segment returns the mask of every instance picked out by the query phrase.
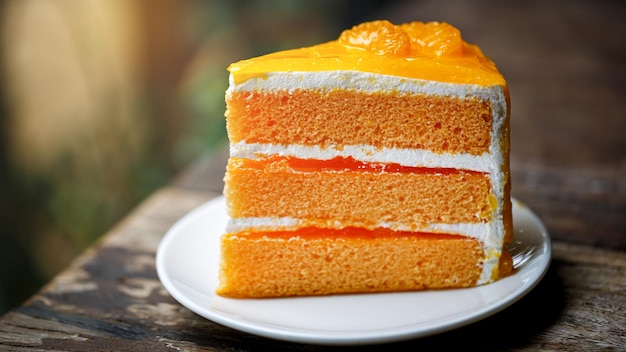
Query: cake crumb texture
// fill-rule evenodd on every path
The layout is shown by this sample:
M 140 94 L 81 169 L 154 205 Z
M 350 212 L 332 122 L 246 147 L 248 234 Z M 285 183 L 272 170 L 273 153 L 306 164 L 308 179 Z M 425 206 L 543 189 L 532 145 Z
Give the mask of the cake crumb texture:
M 318 239 L 257 237 L 251 239 L 236 235 L 224 235 L 222 239 L 222 262 L 218 294 L 230 297 L 272 297 L 350 293 L 402 291 L 474 286 L 481 272 L 480 262 L 484 255 L 481 245 L 476 239 L 460 237 L 454 240 L 422 239 L 418 237 L 389 237 L 370 239 L 333 238 L 325 239 L 322 233 Z
M 382 222 L 400 223 L 414 226 L 435 223 L 472 223 L 485 222 L 491 219 L 491 206 L 490 199 L 491 185 L 488 176 L 480 173 L 458 172 L 448 174 L 430 173 L 374 173 L 354 171 L 333 171 L 297 172 L 279 162 L 269 163 L 263 169 L 246 168 L 244 160 L 231 158 L 228 165 L 225 191 L 229 214 L 233 218 L 268 217 L 288 217 L 318 221 L 337 221 L 346 224 L 359 224 L 370 228 L 378 226 Z
M 472 98 L 460 98 L 387 92 L 371 93 L 335 89 L 327 92 L 311 90 L 296 90 L 291 92 L 284 90 L 231 93 L 227 99 L 227 126 L 231 142 L 268 143 L 329 146 L 356 145 L 362 144 L 380 147 L 413 148 L 427 149 L 437 153 L 464 153 L 479 155 L 489 151 L 492 123 L 491 107 L 488 102 Z

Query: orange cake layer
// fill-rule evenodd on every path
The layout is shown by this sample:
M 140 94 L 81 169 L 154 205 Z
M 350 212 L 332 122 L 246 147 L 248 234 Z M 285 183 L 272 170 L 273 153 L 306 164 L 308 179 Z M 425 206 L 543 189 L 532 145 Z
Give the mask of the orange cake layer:
M 249 238 L 245 235 L 225 235 L 222 240 L 222 265 L 217 293 L 231 297 L 271 297 L 346 293 L 399 291 L 473 286 L 481 275 L 481 268 L 479 264 L 484 257 L 482 246 L 478 240 L 457 236 L 449 236 L 445 239 L 415 236 L 384 236 L 368 238 L 354 238 L 347 236 L 324 238 L 324 230 L 320 229 L 319 238 L 311 238 L 274 236 L 271 232 L 265 238 L 258 235 Z
M 230 158 L 227 169 L 225 193 L 230 216 L 234 218 L 265 217 L 289 217 L 307 219 L 314 221 L 339 221 L 345 224 L 357 223 L 372 228 L 383 222 L 420 225 L 431 223 L 476 223 L 490 220 L 491 210 L 491 185 L 488 177 L 482 173 L 457 171 L 443 174 L 429 173 L 368 172 L 358 171 L 333 171 L 303 172 L 292 169 L 286 160 L 269 162 L 260 169 L 258 163 L 243 159 Z
M 267 91 L 232 93 L 228 99 L 228 129 L 231 142 L 270 143 L 308 145 L 354 145 L 365 144 L 378 147 L 415 148 L 427 149 L 437 153 L 468 153 L 476 156 L 488 151 L 491 139 L 492 120 L 489 102 L 476 99 L 436 96 L 419 96 L 389 92 L 368 93 L 343 90 L 322 91 L 296 90 L 291 92 L 285 91 Z

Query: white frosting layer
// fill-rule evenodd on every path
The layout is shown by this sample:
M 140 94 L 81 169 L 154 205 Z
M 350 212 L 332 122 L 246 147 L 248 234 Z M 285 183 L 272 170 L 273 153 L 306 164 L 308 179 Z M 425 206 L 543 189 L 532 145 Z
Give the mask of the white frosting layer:
M 456 84 L 407 78 L 363 72 L 359 71 L 346 70 L 344 71 L 297 72 L 281 72 L 269 73 L 255 78 L 251 78 L 239 84 L 235 84 L 232 73 L 229 80 L 230 85 L 226 93 L 266 90 L 274 90 L 278 88 L 282 90 L 292 91 L 298 89 L 309 89 L 330 90 L 335 89 L 356 90 L 366 92 L 391 92 L 449 96 L 462 98 L 475 97 L 481 100 L 495 101 L 501 98 L 501 87 Z
M 318 146 L 289 145 L 285 146 L 266 144 L 240 142 L 230 144 L 230 156 L 238 158 L 259 159 L 272 155 L 305 159 L 330 160 L 337 157 L 351 157 L 356 160 L 371 163 L 395 163 L 403 166 L 437 168 L 448 168 L 461 169 L 482 172 L 493 172 L 492 166 L 500 161 L 491 154 L 476 155 L 466 154 L 453 154 L 449 153 L 441 154 L 434 153 L 430 151 L 417 149 L 387 148 L 379 148 L 367 145 L 349 145 L 340 148 L 333 146 L 323 148 Z
M 257 159 L 269 155 L 289 156 L 306 159 L 311 158 L 326 160 L 336 157 L 350 157 L 363 162 L 395 163 L 407 166 L 442 168 L 457 168 L 488 173 L 492 186 L 492 194 L 497 200 L 498 207 L 492 213 L 492 221 L 486 224 L 432 224 L 422 230 L 427 231 L 454 233 L 477 238 L 483 242 L 485 247 L 485 257 L 482 274 L 477 284 L 481 284 L 491 281 L 494 266 L 498 264 L 504 233 L 503 214 L 504 180 L 501 172 L 504 159 L 500 147 L 507 111 L 507 105 L 503 86 L 486 86 L 455 84 L 396 77 L 356 71 L 329 71 L 327 72 L 283 72 L 269 73 L 261 77 L 249 79 L 237 85 L 231 75 L 227 96 L 233 92 L 280 90 L 292 91 L 299 89 L 331 90 L 336 89 L 356 90 L 366 92 L 391 92 L 448 96 L 462 98 L 474 98 L 489 102 L 492 110 L 493 122 L 489 152 L 479 156 L 467 154 L 438 154 L 419 149 L 377 148 L 365 145 L 357 145 L 325 148 L 294 145 L 283 146 L 266 144 L 249 144 L 245 142 L 231 144 L 230 148 L 232 157 Z M 278 227 L 292 227 L 301 221 L 295 219 L 232 219 L 229 226 L 230 230 L 261 226 Z M 385 226 L 397 228 L 392 224 L 380 224 Z
M 347 226 L 339 222 L 334 221 L 326 222 L 316 222 L 309 219 L 300 219 L 288 217 L 275 218 L 265 217 L 259 217 L 255 218 L 237 218 L 229 220 L 226 230 L 231 233 L 235 233 L 247 230 L 253 228 L 256 230 L 273 230 L 278 228 L 287 229 L 294 229 L 307 226 L 314 226 L 322 228 L 333 228 L 340 229 Z M 492 248 L 498 243 L 492 243 L 490 238 L 485 235 L 489 233 L 489 223 L 483 223 L 432 224 L 425 224 L 416 228 L 402 224 L 386 222 L 380 222 L 376 227 L 388 228 L 398 231 L 410 231 L 432 233 L 453 234 L 476 238 Z M 360 227 L 358 224 L 351 223 L 350 226 Z

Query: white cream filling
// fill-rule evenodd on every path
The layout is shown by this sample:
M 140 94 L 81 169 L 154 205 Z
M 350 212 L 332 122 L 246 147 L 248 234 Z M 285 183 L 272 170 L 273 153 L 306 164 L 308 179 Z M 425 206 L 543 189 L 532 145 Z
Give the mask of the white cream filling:
M 337 157 L 351 157 L 356 160 L 371 163 L 395 163 L 403 166 L 437 168 L 451 168 L 468 170 L 480 172 L 491 172 L 493 164 L 498 164 L 499 160 L 490 154 L 477 155 L 465 154 L 453 154 L 449 153 L 439 154 L 426 150 L 399 148 L 379 148 L 368 145 L 350 145 L 341 147 L 331 146 L 327 147 L 296 145 L 289 145 L 285 146 L 269 144 L 239 142 L 230 144 L 230 156 L 236 158 L 261 159 L 267 156 L 274 155 L 304 159 L 330 160 Z
M 493 212 L 491 222 L 480 226 L 473 224 L 435 224 L 423 229 L 457 233 L 477 238 L 484 242 L 485 259 L 483 263 L 481 277 L 476 284 L 483 284 L 491 281 L 493 269 L 498 263 L 504 236 L 503 209 L 504 186 L 501 171 L 502 164 L 504 160 L 500 150 L 501 136 L 503 131 L 507 110 L 504 87 L 455 84 L 397 77 L 356 71 L 344 71 L 312 72 L 279 72 L 271 73 L 236 84 L 231 73 L 227 96 L 233 92 L 275 90 L 318 89 L 322 90 L 343 89 L 367 92 L 390 92 L 436 95 L 463 98 L 476 98 L 490 102 L 493 115 L 492 136 L 489 153 L 478 156 L 466 154 L 437 154 L 423 150 L 388 148 L 379 149 L 372 146 L 362 145 L 323 148 L 294 145 L 284 146 L 264 144 L 250 144 L 243 142 L 231 144 L 231 156 L 254 159 L 269 155 L 291 156 L 301 158 L 331 159 L 335 157 L 352 157 L 358 161 L 369 162 L 396 163 L 407 166 L 420 166 L 438 168 L 459 168 L 488 173 L 492 186 L 492 192 L 499 204 Z M 269 227 L 290 227 L 292 219 L 263 219 L 232 219 L 229 225 L 229 230 L 263 226 L 275 222 Z
M 460 98 L 473 97 L 483 100 L 493 101 L 498 99 L 500 87 L 473 85 L 457 84 L 391 76 L 351 70 L 339 70 L 335 71 L 305 72 L 277 72 L 267 73 L 261 76 L 252 78 L 238 84 L 235 83 L 232 73 L 229 80 L 230 84 L 226 92 L 227 95 L 233 92 L 272 90 L 278 89 L 290 91 L 298 89 L 309 89 L 330 90 L 337 89 L 356 90 L 366 92 L 391 92 L 421 94 L 458 97 Z
M 272 218 L 270 217 L 251 217 L 249 218 L 235 218 L 229 219 L 226 230 L 231 233 L 235 233 L 248 230 L 252 228 L 256 230 L 272 230 L 283 229 L 288 230 L 308 226 L 314 226 L 322 228 L 328 228 L 341 229 L 347 226 L 337 221 L 314 221 L 310 219 L 300 219 L 289 217 Z M 491 239 L 486 235 L 490 230 L 490 223 L 484 223 L 431 224 L 425 224 L 415 227 L 411 227 L 405 224 L 389 222 L 380 222 L 373 227 L 375 228 L 387 228 L 399 231 L 408 231 L 460 235 L 475 238 L 481 241 L 486 245 L 493 247 L 498 243 L 491 243 Z M 372 227 L 370 226 L 351 223 L 350 226 L 361 227 Z

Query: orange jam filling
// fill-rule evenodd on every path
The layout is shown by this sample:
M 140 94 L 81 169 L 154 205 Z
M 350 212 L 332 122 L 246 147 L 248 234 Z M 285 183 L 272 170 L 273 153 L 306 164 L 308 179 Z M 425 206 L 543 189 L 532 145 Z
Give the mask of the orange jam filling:
M 377 228 L 372 230 L 356 227 L 348 227 L 341 229 L 322 228 L 312 226 L 300 228 L 295 230 L 265 231 L 243 232 L 236 234 L 244 236 L 248 239 L 260 239 L 264 237 L 268 237 L 278 239 L 287 239 L 298 237 L 305 240 L 326 239 L 339 239 L 344 238 L 370 240 L 385 238 L 399 238 L 410 237 L 425 240 L 465 240 L 469 237 L 458 235 L 439 233 L 412 232 L 408 231 L 398 231 L 386 228 Z
M 277 165 L 284 166 L 296 171 L 306 172 L 323 171 L 345 171 L 360 172 L 383 173 L 420 174 L 429 174 L 446 175 L 463 173 L 468 174 L 485 175 L 481 172 L 468 170 L 462 170 L 451 168 L 435 168 L 406 166 L 395 163 L 370 163 L 356 160 L 352 157 L 336 157 L 332 159 L 325 160 L 315 159 L 305 159 L 274 155 L 266 158 L 253 160 L 251 159 L 238 159 L 237 163 L 237 167 L 253 169 L 262 169 Z
M 387 21 L 375 21 L 364 23 L 343 32 L 337 40 L 309 47 L 282 51 L 232 64 L 229 68 L 236 83 L 242 83 L 249 79 L 273 72 L 310 72 L 344 70 L 350 70 L 452 83 L 485 85 L 505 85 L 504 79 L 490 59 L 485 56 L 477 46 L 466 43 L 462 38 L 458 29 L 446 23 L 432 22 L 427 23 L 415 22 L 399 25 L 395 25 Z

